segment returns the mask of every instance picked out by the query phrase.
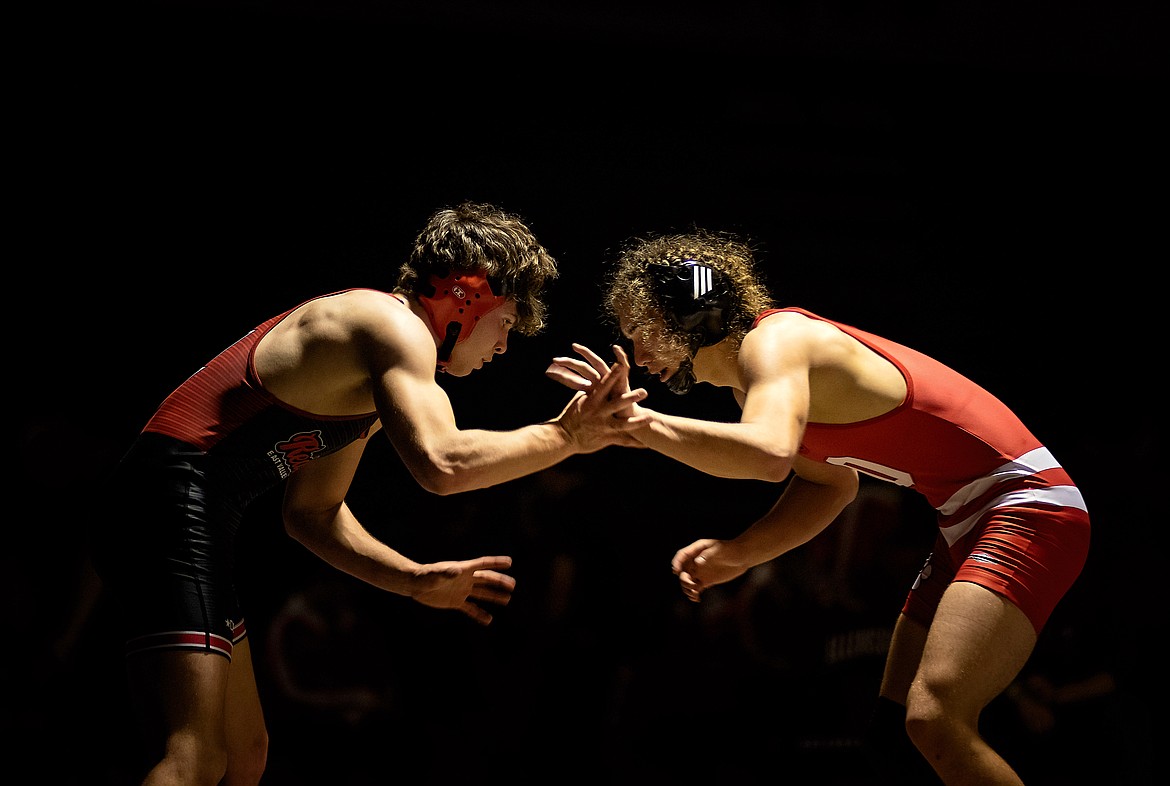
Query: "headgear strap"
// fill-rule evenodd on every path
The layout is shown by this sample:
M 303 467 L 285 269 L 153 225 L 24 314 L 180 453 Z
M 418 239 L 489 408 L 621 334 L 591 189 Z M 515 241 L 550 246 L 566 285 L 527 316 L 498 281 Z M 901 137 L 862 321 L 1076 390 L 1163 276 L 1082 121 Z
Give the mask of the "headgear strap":
M 491 311 L 503 305 L 507 299 L 505 294 L 495 295 L 484 271 L 470 272 L 455 272 L 443 276 L 433 273 L 429 280 L 430 291 L 420 291 L 419 299 L 427 313 L 432 331 L 441 342 L 438 348 L 438 358 L 440 371 L 448 364 L 453 347 L 469 337 L 479 319 Z

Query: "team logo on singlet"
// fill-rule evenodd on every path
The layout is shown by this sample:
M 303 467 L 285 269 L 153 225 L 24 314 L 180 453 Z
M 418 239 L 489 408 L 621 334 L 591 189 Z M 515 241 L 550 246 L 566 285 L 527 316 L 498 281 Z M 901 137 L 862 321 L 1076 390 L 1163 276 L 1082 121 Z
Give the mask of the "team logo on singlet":
M 312 459 L 326 447 L 322 439 L 322 433 L 319 429 L 314 431 L 297 433 L 287 440 L 276 444 L 273 450 L 269 451 L 268 456 L 277 467 L 282 478 L 286 478 L 306 462 Z

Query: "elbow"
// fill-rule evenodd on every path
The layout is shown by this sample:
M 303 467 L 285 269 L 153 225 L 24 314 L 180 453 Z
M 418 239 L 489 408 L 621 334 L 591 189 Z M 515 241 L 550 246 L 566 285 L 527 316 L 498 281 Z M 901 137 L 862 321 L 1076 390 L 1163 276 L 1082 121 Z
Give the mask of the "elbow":
M 793 455 L 769 452 L 759 457 L 759 461 L 755 462 L 757 479 L 775 483 L 783 482 L 790 474 L 793 466 Z
M 847 476 L 846 482 L 839 487 L 840 504 L 842 508 L 850 504 L 857 498 L 860 487 L 860 481 L 858 473 L 854 471 Z
M 297 504 L 286 497 L 282 510 L 283 527 L 286 535 L 314 553 L 319 553 L 320 547 L 330 539 L 329 533 L 333 530 L 344 505 L 344 501 L 320 506 Z
M 411 474 L 422 488 L 428 492 L 441 496 L 448 496 L 466 490 L 465 486 L 459 474 L 452 467 L 444 466 L 434 462 L 427 462 L 421 466 L 411 468 Z
M 769 482 L 776 483 L 782 482 L 789 476 L 791 468 L 790 464 L 779 462 L 769 462 L 761 466 L 758 479 Z
M 472 457 L 475 451 L 470 449 L 466 439 L 436 439 L 413 443 L 398 453 L 417 483 L 428 492 L 441 496 L 447 496 L 480 488 L 485 484 L 480 481 L 485 477 L 476 467 Z
M 820 481 L 820 485 L 824 486 L 833 497 L 833 504 L 838 512 L 842 511 L 856 500 L 860 490 L 860 480 L 857 472 L 840 466 L 840 472 L 832 474 L 831 476 Z
M 449 496 L 460 492 L 464 490 L 457 481 L 454 475 L 442 473 L 436 473 L 422 478 L 418 478 L 419 484 L 428 492 L 441 496 Z
M 311 547 L 311 540 L 309 536 L 314 530 L 313 524 L 304 513 L 286 509 L 283 513 L 283 522 L 285 534 L 305 547 Z

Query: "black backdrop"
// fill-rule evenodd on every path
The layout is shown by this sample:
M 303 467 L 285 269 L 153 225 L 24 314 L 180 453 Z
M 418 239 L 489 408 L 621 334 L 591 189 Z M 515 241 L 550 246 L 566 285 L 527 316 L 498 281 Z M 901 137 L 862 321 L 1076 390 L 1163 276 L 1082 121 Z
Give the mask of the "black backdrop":
M 429 212 L 464 199 L 492 201 L 523 215 L 562 264 L 546 334 L 514 341 L 505 359 L 464 380 L 444 380 L 463 425 L 506 429 L 556 414 L 567 396 L 540 372 L 574 340 L 603 347 L 612 337 L 598 317 L 601 270 L 620 241 L 639 233 L 701 226 L 738 232 L 755 243 L 777 299 L 882 333 L 938 356 L 1004 398 L 1080 480 L 1095 518 L 1094 554 L 1045 651 L 1085 653 L 1072 672 L 1106 671 L 1120 684 L 1093 734 L 1125 729 L 1105 752 L 1140 783 L 1148 718 L 1138 664 L 1153 581 L 1128 557 L 1148 539 L 1157 381 L 1164 350 L 1152 346 L 1165 220 L 1165 67 L 1153 11 L 1088 1 L 1023 12 L 1012 4 L 856 3 L 587 4 L 564 10 L 538 3 L 147 3 L 42 9 L 27 18 L 11 114 L 15 229 L 12 382 L 25 426 L 20 535 L 10 557 L 13 586 L 49 602 L 40 643 L 54 642 L 85 592 L 83 551 L 45 549 L 46 528 L 78 543 L 85 518 L 112 516 L 95 494 L 101 475 L 167 391 L 253 324 L 316 293 L 352 286 L 385 287 Z M 243 544 L 254 641 L 273 733 L 272 784 L 308 782 L 327 760 L 331 782 L 374 783 L 398 766 L 442 768 L 481 759 L 504 771 L 541 773 L 550 759 L 601 782 L 685 773 L 741 783 L 812 767 L 844 784 L 858 781 L 854 718 L 875 692 L 881 659 L 866 661 L 849 682 L 805 650 L 760 656 L 762 630 L 788 643 L 827 641 L 841 618 L 886 626 L 929 543 L 929 518 L 912 502 L 896 502 L 906 534 L 890 548 L 914 553 L 892 590 L 874 582 L 861 607 L 816 615 L 797 602 L 757 619 L 752 611 L 701 614 L 681 603 L 668 569 L 672 551 L 697 536 L 733 534 L 775 499 L 775 487 L 709 479 L 653 456 L 612 450 L 572 459 L 542 476 L 452 499 L 421 493 L 384 445 L 363 465 L 352 500 L 371 528 L 419 560 L 508 552 L 516 558 L 517 598 L 487 631 L 346 585 L 330 586 L 378 624 L 391 705 L 353 724 L 304 709 L 272 683 L 268 626 L 292 595 L 328 575 L 279 532 L 274 496 L 256 508 Z M 118 771 L 128 736 L 104 607 L 98 599 L 72 649 L 47 660 L 55 691 L 13 702 L 12 722 L 46 740 L 81 734 L 94 765 L 61 764 L 64 779 Z M 731 399 L 706 388 L 680 399 L 649 383 L 653 403 L 668 411 L 734 419 Z M 1052 758 L 1077 760 L 1073 736 L 1004 733 L 1042 755 L 1034 783 Z

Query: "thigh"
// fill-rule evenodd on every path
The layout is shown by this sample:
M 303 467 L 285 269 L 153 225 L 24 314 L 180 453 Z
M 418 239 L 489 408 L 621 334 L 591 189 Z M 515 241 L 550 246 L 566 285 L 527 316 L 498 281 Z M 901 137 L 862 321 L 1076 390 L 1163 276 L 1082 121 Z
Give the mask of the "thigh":
M 227 689 L 226 708 L 226 725 L 230 758 L 245 757 L 258 746 L 263 747 L 266 743 L 266 728 L 256 682 L 249 642 L 246 637 L 235 643 Z
M 928 627 L 945 591 L 957 581 L 977 584 L 1007 599 L 1029 617 L 1036 633 L 1041 631 L 1053 609 L 1079 575 L 1088 554 L 1090 531 L 1087 513 L 1077 508 L 1052 508 L 1005 506 L 987 511 L 982 522 L 966 536 L 950 547 L 940 533 L 936 540 L 933 551 L 914 583 L 902 612 Z
M 228 659 L 214 652 L 160 650 L 140 653 L 127 658 L 127 671 L 137 712 L 150 750 L 160 759 L 165 751 L 174 751 L 194 761 L 206 756 L 209 750 L 223 750 L 227 689 L 231 664 Z
M 1078 577 L 1085 563 L 1089 547 L 1090 528 L 1087 513 L 1077 508 L 1047 508 L 1018 506 L 997 508 L 991 511 L 977 530 L 954 545 L 950 556 L 957 564 L 953 580 L 978 584 L 1009 600 L 1029 617 L 1036 632 L 1040 633 L 1057 604 Z
M 904 706 L 909 689 L 920 663 L 927 636 L 927 627 L 902 613 L 896 623 L 885 665 L 879 694 Z
M 944 593 L 929 629 L 914 684 L 914 689 L 923 689 L 955 710 L 973 717 L 1014 680 L 1032 653 L 1037 639 L 1037 634 L 1029 617 L 1010 601 L 986 588 L 966 581 L 955 581 Z

